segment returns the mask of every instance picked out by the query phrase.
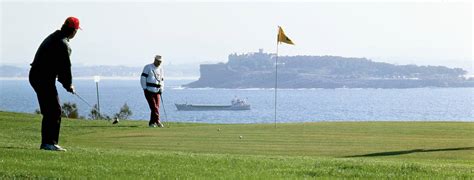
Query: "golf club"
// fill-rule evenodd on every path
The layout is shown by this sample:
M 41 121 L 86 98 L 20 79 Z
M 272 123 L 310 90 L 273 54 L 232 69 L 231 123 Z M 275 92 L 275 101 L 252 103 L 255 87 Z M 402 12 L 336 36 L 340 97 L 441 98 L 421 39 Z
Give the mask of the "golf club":
M 91 108 L 95 108 L 91 105 L 89 104 L 91 103 L 89 103 L 76 92 L 72 93 L 74 94 L 86 104 Z M 99 117 L 102 117 L 101 113 L 98 112 Z
M 167 114 L 165 109 L 165 105 L 163 100 L 163 96 L 161 93 L 160 98 L 162 105 L 163 111 L 165 115 L 165 119 L 167 123 L 168 117 L 167 119 Z M 166 126 L 169 128 L 169 122 Z
M 76 92 L 72 93 L 74 94 L 85 103 L 90 107 L 93 108 L 88 102 L 84 99 Z

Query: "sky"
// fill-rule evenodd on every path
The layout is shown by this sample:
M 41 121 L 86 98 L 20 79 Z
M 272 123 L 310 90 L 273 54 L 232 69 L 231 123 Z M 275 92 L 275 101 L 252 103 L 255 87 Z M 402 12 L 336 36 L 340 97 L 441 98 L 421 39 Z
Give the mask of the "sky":
M 1 1 L 1 30 L 0 63 L 5 65 L 29 66 L 39 45 L 47 36 L 60 27 L 68 16 L 74 16 L 80 19 L 82 28 L 70 42 L 72 53 L 71 57 L 73 65 L 111 65 L 142 66 L 153 61 L 155 54 L 162 55 L 165 63 L 179 65 L 222 62 L 226 62 L 228 54 L 237 53 L 255 52 L 262 48 L 267 52 L 275 53 L 277 48 L 276 42 L 277 26 L 281 26 L 296 45 L 279 45 L 279 55 L 328 55 L 348 57 L 364 57 L 379 62 L 386 62 L 396 64 L 437 65 L 462 68 L 474 75 L 473 44 L 473 3 L 466 1 L 440 1 L 428 2 L 424 1 L 410 2 L 399 1 L 377 2 L 373 1 L 359 2 L 344 1 L 332 2 L 324 2 L 240 1 L 218 2 L 184 1 L 175 2 L 167 1 L 88 1 L 63 2 L 57 1 Z

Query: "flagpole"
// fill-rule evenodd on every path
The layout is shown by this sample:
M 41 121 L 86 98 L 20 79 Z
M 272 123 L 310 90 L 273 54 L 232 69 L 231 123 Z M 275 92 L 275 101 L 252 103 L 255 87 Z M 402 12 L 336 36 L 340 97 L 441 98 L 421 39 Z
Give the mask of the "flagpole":
M 275 81 L 274 98 L 274 115 L 275 129 L 277 126 L 277 91 L 278 69 L 278 46 L 279 48 L 278 43 L 279 45 L 278 40 L 277 38 L 276 52 L 275 65 Z
M 278 31 L 276 52 L 275 65 L 275 81 L 274 100 L 274 110 L 275 110 L 274 114 L 275 128 L 277 127 L 277 97 L 278 71 L 278 53 L 279 43 L 281 42 L 285 42 L 283 43 L 294 45 L 294 43 L 284 34 L 283 30 L 279 25 L 278 27 Z

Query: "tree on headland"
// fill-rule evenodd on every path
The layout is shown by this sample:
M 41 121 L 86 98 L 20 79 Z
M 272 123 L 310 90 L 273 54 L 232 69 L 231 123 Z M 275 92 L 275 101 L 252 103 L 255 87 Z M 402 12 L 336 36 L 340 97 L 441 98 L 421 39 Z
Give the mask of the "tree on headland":
M 108 116 L 104 114 L 99 112 L 98 107 L 98 106 L 96 103 L 91 110 L 89 114 L 89 118 L 95 120 L 103 119 L 104 120 L 109 120 L 112 119 Z
M 67 103 L 63 103 L 63 105 L 61 107 L 61 117 L 72 118 L 76 119 L 79 118 L 78 109 L 76 104 L 75 103 L 65 102 Z
M 132 112 L 126 102 L 120 109 L 120 111 L 114 115 L 114 118 L 123 119 L 128 119 L 132 114 Z
M 76 119 L 81 119 L 85 118 L 83 116 L 79 116 L 77 105 L 75 103 L 65 102 L 67 103 L 63 103 L 63 105 L 61 107 L 61 117 L 71 118 Z M 39 108 L 37 109 L 35 109 L 34 113 L 37 114 L 41 114 L 41 112 Z

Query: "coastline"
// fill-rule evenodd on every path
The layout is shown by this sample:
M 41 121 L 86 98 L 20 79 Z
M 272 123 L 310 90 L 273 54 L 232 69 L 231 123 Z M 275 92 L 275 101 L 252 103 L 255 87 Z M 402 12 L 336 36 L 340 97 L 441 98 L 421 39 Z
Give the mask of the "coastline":
M 103 80 L 139 80 L 140 77 L 130 76 L 101 76 L 99 77 Z M 170 80 L 197 80 L 200 78 L 198 77 L 190 76 L 188 77 L 168 77 L 165 79 Z M 0 80 L 28 80 L 28 77 L 0 77 Z M 73 80 L 94 80 L 94 76 L 85 76 L 83 77 L 73 77 Z

